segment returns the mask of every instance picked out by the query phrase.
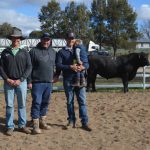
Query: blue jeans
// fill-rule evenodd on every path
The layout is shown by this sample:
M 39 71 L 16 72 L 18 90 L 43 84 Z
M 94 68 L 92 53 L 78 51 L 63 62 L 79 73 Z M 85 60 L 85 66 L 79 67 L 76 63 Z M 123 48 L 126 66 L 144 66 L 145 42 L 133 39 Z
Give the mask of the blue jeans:
M 33 83 L 32 86 L 32 93 L 31 91 L 32 96 L 32 100 L 31 115 L 32 119 L 37 119 L 41 117 L 42 116 L 46 116 L 48 110 L 48 106 L 50 101 L 50 97 L 52 90 L 52 83 Z
M 9 128 L 14 128 L 15 126 L 13 122 L 14 116 L 14 105 L 15 93 L 17 97 L 18 109 L 18 126 L 19 128 L 27 126 L 26 125 L 26 103 L 27 87 L 27 83 L 25 79 L 19 86 L 15 87 L 11 86 L 6 82 L 4 82 L 4 89 L 6 105 L 6 127 Z
M 80 71 L 79 73 L 79 71 L 74 74 L 76 74 L 76 78 L 80 79 L 81 78 L 85 78 L 84 73 L 85 75 L 85 71 Z
M 81 121 L 82 125 L 86 125 L 88 122 L 87 108 L 86 105 L 86 92 L 85 87 L 80 88 L 78 87 L 72 87 L 72 80 L 65 79 L 63 80 L 64 88 L 67 100 L 67 105 L 68 117 L 68 121 L 71 122 L 75 122 L 76 120 L 74 108 L 74 95 L 76 95 L 79 106 L 79 116 L 81 119 Z

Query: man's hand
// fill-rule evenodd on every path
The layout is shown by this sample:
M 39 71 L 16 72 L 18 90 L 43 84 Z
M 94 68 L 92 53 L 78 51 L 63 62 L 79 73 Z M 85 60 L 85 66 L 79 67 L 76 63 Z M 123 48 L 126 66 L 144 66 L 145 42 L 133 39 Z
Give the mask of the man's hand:
M 21 82 L 19 79 L 17 80 L 15 80 L 14 85 L 15 86 L 19 86 Z
M 27 85 L 28 89 L 32 89 L 32 83 L 30 83 Z
M 15 86 L 15 80 L 9 79 L 8 77 L 7 82 L 8 84 L 12 86 Z
M 75 71 L 76 73 L 78 71 L 77 66 L 77 64 L 72 64 L 74 65 L 70 65 L 71 70 Z
M 57 76 L 55 76 L 52 81 L 54 83 L 58 82 L 59 81 L 59 77 Z
M 79 72 L 86 69 L 85 68 L 83 65 L 78 65 L 77 67 L 77 71 L 79 71 Z

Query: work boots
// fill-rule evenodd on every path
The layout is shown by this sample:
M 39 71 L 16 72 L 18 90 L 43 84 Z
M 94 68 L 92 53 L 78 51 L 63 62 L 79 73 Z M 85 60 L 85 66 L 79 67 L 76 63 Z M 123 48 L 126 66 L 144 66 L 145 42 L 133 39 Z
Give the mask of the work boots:
M 39 127 L 39 119 L 33 119 L 33 131 L 32 129 L 33 134 L 41 134 L 41 131 Z
M 46 120 L 46 116 L 42 116 L 40 119 L 40 128 L 42 129 L 49 130 L 51 128 L 48 124 L 47 126 Z

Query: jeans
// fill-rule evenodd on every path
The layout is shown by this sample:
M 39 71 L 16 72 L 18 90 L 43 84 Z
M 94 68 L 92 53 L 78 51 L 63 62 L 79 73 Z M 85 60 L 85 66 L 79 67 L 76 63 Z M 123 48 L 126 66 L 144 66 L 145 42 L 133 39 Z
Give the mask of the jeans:
M 88 121 L 87 109 L 86 104 L 86 92 L 85 87 L 80 87 L 82 88 L 77 87 L 73 87 L 72 84 L 72 80 L 64 79 L 63 80 L 64 88 L 67 100 L 67 106 L 68 116 L 68 120 L 71 124 L 71 122 L 75 122 L 76 120 L 74 108 L 74 95 L 76 95 L 79 106 L 79 116 L 81 119 L 82 126 L 83 125 L 87 125 Z
M 6 82 L 4 82 L 4 89 L 6 105 L 6 127 L 9 128 L 14 128 L 15 126 L 13 121 L 14 117 L 14 105 L 15 93 L 17 97 L 18 109 L 18 126 L 19 128 L 27 126 L 26 125 L 26 103 L 27 87 L 27 83 L 25 79 L 19 86 L 15 87 L 11 86 Z
M 85 78 L 84 73 L 85 75 L 85 71 L 81 71 L 80 73 L 79 71 L 75 73 L 77 78 L 80 79 L 81 78 Z
M 33 83 L 32 86 L 32 90 L 31 95 L 32 93 L 32 97 L 33 101 L 32 99 L 31 115 L 32 119 L 37 119 L 41 117 L 42 116 L 46 116 L 48 110 L 48 106 L 50 101 L 50 97 L 52 90 L 52 83 Z

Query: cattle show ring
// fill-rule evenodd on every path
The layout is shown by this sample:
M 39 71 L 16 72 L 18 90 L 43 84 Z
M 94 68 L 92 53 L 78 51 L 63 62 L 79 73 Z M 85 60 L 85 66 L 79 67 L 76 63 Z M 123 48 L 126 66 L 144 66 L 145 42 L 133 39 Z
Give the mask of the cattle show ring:
M 66 101 L 62 83 L 62 78 L 60 78 L 60 82 L 54 84 L 52 96 L 48 114 L 47 122 L 51 126 L 50 130 L 46 131 L 42 134 L 36 136 L 23 134 L 21 132 L 17 132 L 11 137 L 5 137 L 5 103 L 3 89 L 3 79 L 0 80 L 0 145 L 0 149 L 15 150 L 37 149 L 38 150 L 88 150 L 150 150 L 150 74 L 150 67 L 148 65 L 149 56 L 142 53 L 134 54 L 136 53 L 121 57 L 101 56 L 94 55 L 90 56 L 90 64 L 91 70 L 89 71 L 91 76 L 88 77 L 89 90 L 87 93 L 87 105 L 89 117 L 89 122 L 93 132 L 88 133 L 80 129 L 80 119 L 77 119 L 76 128 L 70 128 L 69 130 L 65 130 L 66 118 Z M 31 102 L 32 102 L 30 90 L 28 90 L 27 101 L 26 105 L 27 109 L 28 126 L 30 129 L 30 116 Z M 75 98 L 75 110 L 76 116 L 79 116 L 77 100 Z M 63 45 L 63 41 L 55 41 L 55 44 Z M 16 105 L 15 103 L 15 121 L 17 120 Z M 37 42 L 29 41 L 32 46 Z

